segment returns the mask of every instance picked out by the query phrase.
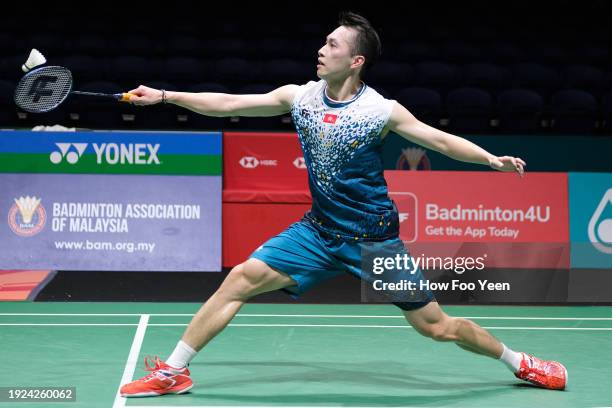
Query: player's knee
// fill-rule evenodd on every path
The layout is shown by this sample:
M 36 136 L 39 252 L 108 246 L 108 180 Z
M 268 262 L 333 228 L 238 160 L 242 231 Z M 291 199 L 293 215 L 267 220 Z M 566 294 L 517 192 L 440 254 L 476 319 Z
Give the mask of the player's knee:
M 242 271 L 241 275 L 242 279 L 246 285 L 256 288 L 265 282 L 266 278 L 267 265 L 255 259 L 250 258 L 242 264 Z
M 246 272 L 244 263 L 234 266 L 218 290 L 217 295 L 233 300 L 246 300 L 248 297 L 249 288 L 248 281 L 245 276 Z
M 256 263 L 251 260 L 248 260 L 232 268 L 220 290 L 221 294 L 227 295 L 240 300 L 247 300 L 260 285 L 264 275 L 261 269 L 261 265 Z
M 424 336 L 432 339 L 436 341 L 444 341 L 445 336 L 445 332 L 444 328 L 441 324 L 437 323 L 429 324 L 423 326 L 419 328 L 418 332 Z

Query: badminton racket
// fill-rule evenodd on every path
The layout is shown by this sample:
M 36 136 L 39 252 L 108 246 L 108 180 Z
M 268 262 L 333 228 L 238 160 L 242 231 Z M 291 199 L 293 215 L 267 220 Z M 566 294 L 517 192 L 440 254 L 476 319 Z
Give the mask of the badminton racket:
M 46 66 L 31 71 L 22 77 L 17 86 L 15 91 L 14 100 L 17 105 L 25 111 L 33 113 L 39 113 L 48 112 L 56 108 L 64 102 L 69 95 L 76 95 L 112 99 L 123 102 L 129 102 L 132 93 L 119 93 L 115 94 L 92 92 L 88 92 L 72 90 L 73 82 L 73 78 L 69 69 L 59 66 Z

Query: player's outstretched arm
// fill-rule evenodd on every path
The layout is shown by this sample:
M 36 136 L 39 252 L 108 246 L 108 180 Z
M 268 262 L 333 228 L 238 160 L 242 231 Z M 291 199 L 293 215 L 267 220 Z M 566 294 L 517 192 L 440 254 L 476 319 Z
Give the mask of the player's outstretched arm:
M 219 93 L 197 93 L 165 91 L 166 102 L 174 104 L 204 115 L 220 117 L 229 116 L 241 116 L 260 117 L 281 115 L 290 111 L 292 102 L 298 87 L 297 85 L 285 85 L 265 94 L 253 94 L 239 95 Z M 131 103 L 142 106 L 156 104 L 162 102 L 163 91 L 141 85 L 137 88 L 129 92 L 134 95 L 130 99 Z
M 527 164 L 520 158 L 508 156 L 495 156 L 477 145 L 461 137 L 450 134 L 430 126 L 418 120 L 404 107 L 400 103 L 395 103 L 388 125 L 391 130 L 410 141 L 425 147 L 439 152 L 447 156 L 460 161 L 488 165 L 494 169 L 501 171 L 516 171 L 521 177 L 524 173 L 524 167 Z

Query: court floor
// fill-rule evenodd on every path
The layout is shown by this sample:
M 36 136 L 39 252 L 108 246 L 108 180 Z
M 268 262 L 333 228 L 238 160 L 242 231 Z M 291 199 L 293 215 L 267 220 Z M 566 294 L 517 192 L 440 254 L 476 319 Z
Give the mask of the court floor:
M 76 386 L 76 402 L 52 403 L 0 402 L 0 407 L 157 407 L 400 407 L 612 407 L 612 307 L 444 306 L 450 315 L 470 317 L 515 350 L 530 352 L 542 358 L 560 360 L 568 367 L 570 387 L 563 392 L 538 389 L 518 380 L 499 362 L 463 351 L 451 343 L 437 343 L 422 337 L 405 324 L 397 308 L 385 305 L 247 304 L 233 322 L 190 365 L 195 386 L 187 395 L 126 400 L 116 395 L 120 384 L 145 374 L 142 358 L 149 354 L 167 358 L 199 304 L 189 303 L 44 303 L 0 302 L 0 356 L 4 367 L 0 372 L 0 387 Z

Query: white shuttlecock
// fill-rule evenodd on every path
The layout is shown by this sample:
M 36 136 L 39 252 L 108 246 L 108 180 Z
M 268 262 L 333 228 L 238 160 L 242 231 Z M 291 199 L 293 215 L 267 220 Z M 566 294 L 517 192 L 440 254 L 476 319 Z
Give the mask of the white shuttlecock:
M 45 58 L 38 50 L 34 49 L 32 49 L 26 62 L 22 66 L 22 70 L 23 72 L 27 72 L 36 67 L 45 63 L 46 63 L 46 59 Z

